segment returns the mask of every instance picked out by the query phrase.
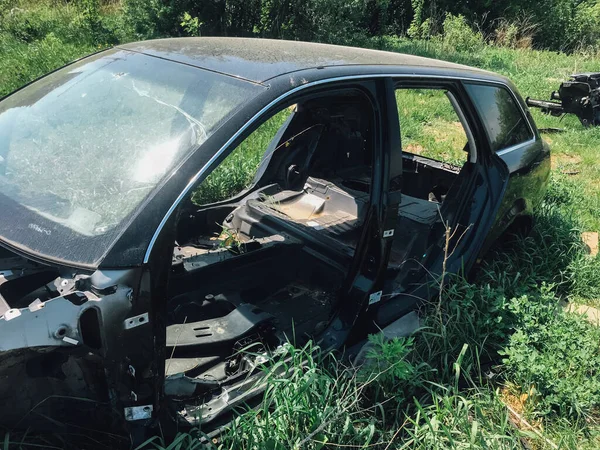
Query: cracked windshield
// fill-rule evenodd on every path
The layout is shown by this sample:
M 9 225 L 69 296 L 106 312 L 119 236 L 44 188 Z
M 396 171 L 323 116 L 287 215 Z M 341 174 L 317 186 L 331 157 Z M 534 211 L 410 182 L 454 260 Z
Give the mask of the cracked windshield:
M 256 86 L 228 77 L 140 54 L 116 50 L 70 66 L 39 81 L 31 87 L 8 98 L 0 105 L 0 193 L 40 216 L 84 236 L 100 235 L 117 226 L 138 206 L 158 183 L 191 151 L 207 139 L 225 117 L 257 91 Z

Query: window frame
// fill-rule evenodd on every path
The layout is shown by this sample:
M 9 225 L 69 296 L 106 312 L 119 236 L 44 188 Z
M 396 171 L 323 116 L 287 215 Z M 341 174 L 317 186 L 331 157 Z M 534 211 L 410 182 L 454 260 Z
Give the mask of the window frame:
M 368 88 L 368 83 L 377 83 L 377 78 L 366 77 L 362 79 L 338 82 L 317 86 L 307 92 L 301 92 L 296 95 L 286 98 L 275 104 L 253 121 L 251 125 L 240 133 L 219 152 L 218 157 L 203 172 L 203 176 L 196 181 L 189 190 L 187 201 L 182 202 L 178 207 L 190 203 L 193 194 L 212 173 L 226 161 L 239 147 L 245 141 L 264 124 L 285 109 L 303 102 L 316 98 L 339 95 L 355 90 L 373 105 L 372 155 L 374 162 L 376 153 L 380 154 L 384 152 L 383 136 L 386 119 L 381 117 L 383 109 L 380 98 Z M 251 184 L 233 196 L 226 199 L 200 205 L 195 205 L 198 210 L 235 203 L 253 191 L 262 175 L 261 171 L 262 159 L 258 167 Z M 292 122 L 296 113 L 294 110 L 274 135 L 265 151 L 264 156 L 275 138 L 279 135 L 281 139 Z M 370 177 L 374 180 L 376 174 L 374 166 Z
M 205 181 L 226 162 L 228 158 L 234 154 L 238 148 L 263 125 L 287 108 L 290 108 L 293 104 L 276 109 L 263 117 L 261 121 L 256 121 L 257 125 L 252 127 L 252 130 L 244 134 L 242 138 L 228 147 L 224 157 L 209 170 L 204 178 L 201 182 L 196 183 L 190 191 L 189 199 L 196 206 L 198 210 L 234 203 L 249 193 L 255 186 L 257 182 L 257 177 L 259 177 L 263 159 L 275 139 L 280 140 L 292 121 L 296 111 L 292 111 L 272 137 L 263 153 L 259 164 L 253 174 L 250 184 L 231 196 L 223 199 L 214 201 L 210 203 L 197 204 L 192 200 L 195 194 Z
M 466 113 L 471 105 L 465 102 L 466 91 L 462 85 L 462 79 L 446 78 L 424 78 L 421 80 L 416 80 L 412 78 L 404 78 L 400 76 L 393 79 L 394 99 L 396 108 L 398 108 L 395 94 L 396 90 L 403 89 L 417 89 L 444 90 L 446 95 L 460 122 L 463 127 L 469 148 L 467 162 L 474 163 L 480 160 L 481 146 L 476 138 L 477 134 L 472 131 L 477 127 Z M 399 116 L 398 124 L 402 153 L 405 153 L 402 143 L 402 124 Z M 471 98 L 467 96 L 468 100 L 471 102 Z M 444 161 L 437 161 L 446 164 Z M 432 158 L 425 158 L 433 160 Z
M 229 156 L 235 152 L 242 143 L 265 123 L 285 108 L 313 99 L 328 96 L 342 96 L 346 93 L 354 91 L 363 96 L 371 105 L 372 124 L 371 137 L 372 144 L 371 153 L 372 161 L 370 174 L 372 187 L 370 191 L 367 211 L 371 206 L 381 207 L 382 199 L 381 187 L 384 183 L 382 171 L 384 156 L 387 151 L 385 140 L 385 134 L 387 125 L 383 98 L 387 92 L 381 84 L 381 79 L 370 77 L 366 78 L 322 85 L 286 98 L 272 105 L 268 110 L 264 111 L 252 121 L 250 126 L 241 129 L 221 150 L 211 163 L 207 164 L 201 176 L 192 184 L 185 197 L 177 206 L 177 211 L 174 228 L 178 228 L 181 221 L 190 208 L 198 212 L 208 209 L 235 204 L 256 190 L 261 175 L 260 168 L 252 182 L 249 186 L 232 197 L 217 202 L 197 205 L 191 201 L 193 193 Z M 328 257 L 337 264 L 348 264 L 347 255 L 333 246 L 329 246 Z M 328 242 L 329 237 L 325 234 L 306 234 L 306 238 L 324 247 Z M 274 138 L 278 135 L 282 138 L 296 113 L 292 113 L 278 130 Z M 359 250 L 360 244 L 364 239 L 365 222 L 361 226 L 360 241 L 352 251 L 353 259 Z
M 506 84 L 499 82 L 487 82 L 479 80 L 472 80 L 463 80 L 462 83 L 464 86 L 465 93 L 472 104 L 473 108 L 479 119 L 491 153 L 496 155 L 501 156 L 514 150 L 533 144 L 536 140 L 536 134 L 527 114 L 514 91 Z M 527 129 L 529 130 L 530 138 L 524 141 L 497 150 L 493 150 L 493 144 L 489 135 L 488 129 L 486 125 L 486 121 L 473 97 L 469 92 L 467 85 L 477 86 L 481 86 L 503 90 L 507 92 L 514 104 L 518 114 L 520 114 L 522 119 L 526 125 Z

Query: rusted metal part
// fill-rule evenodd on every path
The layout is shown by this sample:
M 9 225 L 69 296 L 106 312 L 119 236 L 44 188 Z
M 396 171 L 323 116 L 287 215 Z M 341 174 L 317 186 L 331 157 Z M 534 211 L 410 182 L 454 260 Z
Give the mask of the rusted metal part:
M 562 82 L 557 93 L 555 90 L 551 95 L 549 101 L 539 100 L 527 97 L 526 102 L 528 106 L 538 108 L 544 113 L 556 116 L 561 116 L 565 114 L 573 114 L 577 116 L 584 127 L 600 125 L 600 73 L 581 73 L 572 75 L 569 81 Z

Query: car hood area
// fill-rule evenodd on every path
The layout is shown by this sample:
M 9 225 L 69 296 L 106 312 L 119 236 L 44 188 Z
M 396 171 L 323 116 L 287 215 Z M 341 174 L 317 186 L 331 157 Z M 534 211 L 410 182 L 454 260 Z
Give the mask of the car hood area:
M 82 420 L 89 420 L 98 406 L 109 402 L 104 368 L 115 367 L 109 361 L 119 355 L 114 349 L 119 344 L 120 335 L 126 329 L 132 306 L 131 301 L 136 279 L 135 272 L 97 272 L 91 275 L 41 265 L 0 248 L 0 380 L 0 401 L 11 408 L 0 408 L 0 422 L 5 426 L 17 426 L 24 420 L 36 425 L 36 419 L 46 414 L 62 417 L 73 416 L 72 410 L 80 411 Z M 109 334 L 101 330 L 101 323 L 110 323 Z M 86 403 L 72 398 L 88 398 Z M 46 398 L 44 402 L 36 407 L 39 400 Z

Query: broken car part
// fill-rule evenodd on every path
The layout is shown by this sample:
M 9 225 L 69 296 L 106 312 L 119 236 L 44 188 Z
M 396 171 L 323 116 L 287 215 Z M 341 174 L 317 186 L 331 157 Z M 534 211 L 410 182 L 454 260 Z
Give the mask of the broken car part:
M 562 82 L 557 92 L 553 90 L 549 101 L 532 99 L 527 97 L 526 102 L 528 106 L 538 108 L 544 113 L 556 116 L 562 116 L 565 114 L 573 114 L 578 117 L 583 126 L 600 126 L 600 73 L 581 73 L 572 75 L 569 81 Z

